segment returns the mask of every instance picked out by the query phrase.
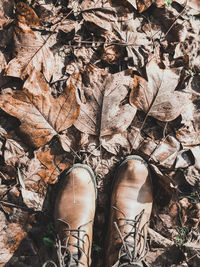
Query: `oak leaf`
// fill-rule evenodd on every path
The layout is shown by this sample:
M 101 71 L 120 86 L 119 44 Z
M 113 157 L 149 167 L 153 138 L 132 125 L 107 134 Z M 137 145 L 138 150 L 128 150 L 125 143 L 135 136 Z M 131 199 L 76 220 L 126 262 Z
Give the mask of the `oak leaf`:
M 127 100 L 127 95 L 133 81 L 130 70 L 124 71 L 114 74 L 108 74 L 101 70 L 93 66 L 88 66 L 85 70 L 83 77 L 83 93 L 85 100 L 81 102 L 80 114 L 78 118 L 73 125 L 82 132 L 101 137 L 118 133 L 125 131 L 132 121 L 134 117 L 136 112 L 136 108 L 130 105 Z M 86 75 L 86 81 L 84 85 L 84 75 Z
M 130 102 L 140 110 L 144 111 L 147 115 L 155 118 L 162 121 L 171 121 L 178 117 L 184 109 L 187 99 L 186 94 L 174 90 L 178 84 L 179 80 L 179 71 L 175 69 L 160 69 L 154 61 L 150 61 L 147 65 L 147 70 L 148 82 L 143 78 L 139 76 L 135 75 L 134 80 L 134 85 L 131 92 L 130 97 Z
M 77 102 L 75 88 L 71 85 L 65 88 L 65 92 L 56 99 L 54 99 L 50 93 L 50 89 L 42 74 L 34 70 L 30 76 L 26 81 L 22 90 L 15 90 L 11 91 L 7 90 L 0 96 L 0 105 L 3 110 L 13 116 L 17 117 L 21 121 L 20 131 L 26 136 L 28 140 L 34 147 L 38 147 L 42 146 L 51 140 L 53 136 L 58 135 L 71 126 L 78 117 L 80 108 Z M 62 135 L 62 140 L 64 143 L 64 136 Z

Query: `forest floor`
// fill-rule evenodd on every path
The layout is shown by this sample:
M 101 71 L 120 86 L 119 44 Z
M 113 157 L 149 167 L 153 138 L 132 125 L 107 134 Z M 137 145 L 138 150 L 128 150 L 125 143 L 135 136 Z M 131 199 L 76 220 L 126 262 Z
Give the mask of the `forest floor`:
M 169 267 L 178 266 L 191 267 L 200 266 L 200 97 L 200 5 L 198 0 L 42 0 L 30 0 L 24 1 L 0 0 L 0 157 L 0 267 L 52 266 L 49 262 L 55 253 L 55 236 L 53 220 L 54 201 L 58 190 L 63 171 L 78 161 L 92 166 L 97 180 L 98 194 L 94 230 L 94 240 L 92 250 L 92 267 L 104 267 L 104 243 L 109 215 L 110 190 L 115 168 L 124 157 L 131 154 L 139 154 L 149 163 L 152 175 L 153 196 L 154 200 L 148 235 L 149 251 L 146 257 L 147 266 L 158 267 Z

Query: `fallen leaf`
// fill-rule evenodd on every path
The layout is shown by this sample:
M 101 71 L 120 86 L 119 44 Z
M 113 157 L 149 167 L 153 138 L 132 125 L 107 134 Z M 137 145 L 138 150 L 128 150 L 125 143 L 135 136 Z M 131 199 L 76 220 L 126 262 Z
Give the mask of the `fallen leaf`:
M 42 211 L 44 199 L 44 197 L 38 196 L 40 195 L 32 191 L 27 190 L 23 188 L 22 187 L 21 192 L 24 204 L 29 208 L 34 210 L 35 211 Z
M 2 19 L 9 18 L 13 16 L 14 2 L 14 0 L 1 0 L 0 11 L 0 20 Z
M 200 170 L 200 146 L 196 146 L 190 149 L 194 157 L 195 162 L 194 166 L 199 170 Z
M 6 60 L 4 55 L 0 50 L 0 74 L 2 71 L 6 66 L 7 65 Z
M 7 138 L 5 144 L 4 151 L 4 155 L 5 163 L 14 167 L 16 166 L 20 166 L 18 165 L 23 162 L 25 165 L 27 162 L 28 156 L 25 151 L 26 148 L 24 147 L 22 143 L 18 142 L 17 141 L 10 138 Z
M 126 154 L 130 154 L 131 153 L 130 144 L 128 141 L 127 137 L 127 133 L 125 132 L 123 132 L 123 133 L 111 135 L 109 136 L 105 136 L 101 137 L 101 145 L 109 152 L 115 155 L 118 155 L 122 150 L 127 152 L 126 153 Z
M 15 14 L 17 22 L 19 22 L 25 24 L 29 26 L 38 26 L 40 25 L 40 21 L 37 15 L 33 9 L 30 6 L 23 2 L 17 2 L 16 7 Z
M 137 8 L 137 1 L 135 0 L 127 0 L 127 2 L 129 2 L 136 10 Z
M 2 225 L 4 226 L 1 232 L 0 243 L 0 264 L 6 264 L 10 259 L 18 248 L 20 244 L 20 243 L 27 234 L 24 230 L 22 225 L 21 225 L 18 223 L 8 223 L 7 221 Z
M 36 152 L 36 154 L 38 159 L 42 164 L 44 167 L 45 168 L 39 171 L 38 170 L 38 175 L 45 181 L 49 183 L 55 183 L 58 179 L 59 174 L 66 169 L 70 167 L 71 163 L 68 159 L 67 161 L 67 157 L 65 154 L 61 154 L 55 155 L 57 154 L 53 153 L 52 149 L 49 149 L 45 151 L 42 150 L 44 149 L 41 149 Z
M 16 117 L 21 121 L 20 130 L 27 138 L 33 146 L 38 147 L 42 146 L 51 140 L 53 136 L 58 135 L 71 126 L 78 117 L 80 108 L 77 102 L 75 89 L 72 84 L 65 88 L 65 92 L 56 99 L 51 96 L 49 87 L 41 73 L 34 70 L 30 76 L 26 81 L 22 90 L 12 90 L 14 91 L 6 90 L 0 97 L 0 105 L 2 109 L 11 115 Z M 64 143 L 64 136 L 62 140 Z
M 30 75 L 34 68 L 38 71 L 42 71 L 47 81 L 50 81 L 53 73 L 54 67 L 54 57 L 47 44 L 38 34 L 37 38 L 36 35 L 32 33 L 19 33 L 15 35 L 14 41 L 15 47 L 14 51 L 16 55 L 9 63 L 4 73 L 9 76 L 18 77 L 22 79 L 25 79 L 27 75 Z
M 190 154 L 192 153 L 188 150 L 182 150 L 177 154 L 175 168 L 177 169 L 189 167 L 187 166 L 192 165 L 192 161 L 191 157 L 192 158 Z
M 151 6 L 154 1 L 152 0 L 136 0 L 137 8 L 139 12 L 140 13 L 144 12 L 146 10 Z
M 195 96 L 193 96 L 194 100 L 192 101 L 188 101 L 187 107 L 185 107 L 181 115 L 182 118 L 181 123 L 183 126 L 176 131 L 176 138 L 181 142 L 183 147 L 186 148 L 190 146 L 200 145 L 200 122 L 200 117 L 199 113 L 200 109 L 200 99 L 199 95 L 195 94 Z
M 174 163 L 179 150 L 180 150 L 180 144 L 177 140 L 177 139 L 172 136 L 168 136 L 167 138 L 163 140 L 158 144 L 156 148 L 150 156 L 150 157 L 153 161 L 158 163 L 163 166 L 167 168 L 171 168 L 172 167 Z
M 8 64 L 5 71 L 6 75 L 21 78 L 22 80 L 26 78 L 27 75 L 30 75 L 33 69 L 37 69 L 38 71 L 42 71 L 46 79 L 50 81 L 53 73 L 54 67 L 54 57 L 47 44 L 47 40 L 44 40 L 39 33 L 34 33 L 30 27 L 33 26 L 40 26 L 40 21 L 33 9 L 24 2 L 18 2 L 16 5 L 16 16 L 14 30 L 14 44 L 13 55 L 15 56 Z
M 199 169 L 198 169 L 193 165 L 194 166 L 190 166 L 184 171 L 184 175 L 187 182 L 193 186 L 198 186 L 199 189 L 200 181 L 200 173 Z
M 174 91 L 179 81 L 179 70 L 173 69 L 160 69 L 154 61 L 150 61 L 146 66 L 147 70 L 148 82 L 143 78 L 139 76 L 135 75 L 134 78 L 134 85 L 130 95 L 130 103 L 135 106 L 140 110 L 144 111 L 147 115 L 155 118 L 162 121 L 171 121 L 178 117 L 185 108 L 186 101 L 187 99 L 186 94 L 182 93 L 183 92 Z
M 128 93 L 130 87 L 133 79 L 129 70 L 114 74 L 109 75 L 104 72 L 96 67 L 90 66 L 85 69 L 84 75 L 87 75 L 87 80 L 83 87 L 83 91 L 85 99 L 85 104 L 82 100 L 80 114 L 74 125 L 77 129 L 83 132 L 101 137 L 118 133 L 125 131 L 132 121 L 134 117 L 136 112 L 136 108 L 131 106 L 126 100 Z

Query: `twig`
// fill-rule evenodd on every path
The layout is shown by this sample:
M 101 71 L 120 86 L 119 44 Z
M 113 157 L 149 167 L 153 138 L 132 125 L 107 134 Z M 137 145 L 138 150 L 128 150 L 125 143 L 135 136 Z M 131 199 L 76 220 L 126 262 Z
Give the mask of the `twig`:
M 152 229 L 150 228 L 148 228 L 148 231 L 151 237 L 158 245 L 163 245 L 161 246 L 168 247 L 174 245 L 174 244 L 175 243 L 167 238 L 163 237 L 163 236 Z
M 186 0 L 185 5 L 183 9 L 177 16 L 172 24 L 164 36 L 163 39 L 165 39 L 168 34 L 171 30 L 175 24 L 177 20 L 184 12 L 186 8 L 187 4 L 187 0 Z

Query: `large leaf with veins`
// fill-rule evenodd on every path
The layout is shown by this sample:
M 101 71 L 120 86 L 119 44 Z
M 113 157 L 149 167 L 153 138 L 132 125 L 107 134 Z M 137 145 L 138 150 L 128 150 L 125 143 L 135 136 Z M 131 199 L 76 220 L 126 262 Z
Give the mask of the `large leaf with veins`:
M 132 85 L 133 81 L 130 70 L 124 71 L 114 74 L 108 74 L 94 66 L 88 66 L 82 75 L 82 101 L 81 105 L 80 114 L 78 118 L 74 124 L 76 128 L 83 132 L 101 137 L 111 135 L 125 131 L 132 121 L 135 115 L 137 109 L 129 104 L 128 99 L 128 92 Z
M 75 89 L 71 84 L 64 90 L 66 91 L 55 100 L 50 93 L 50 89 L 42 73 L 34 70 L 26 81 L 22 90 L 5 90 L 1 96 L 0 94 L 0 107 L 6 112 L 13 116 L 17 117 L 21 121 L 20 130 L 26 137 L 31 144 L 36 147 L 42 146 L 52 139 L 53 136 L 58 135 L 63 139 L 64 137 L 61 133 L 72 125 L 77 118 L 78 117 L 80 108 L 77 102 Z

